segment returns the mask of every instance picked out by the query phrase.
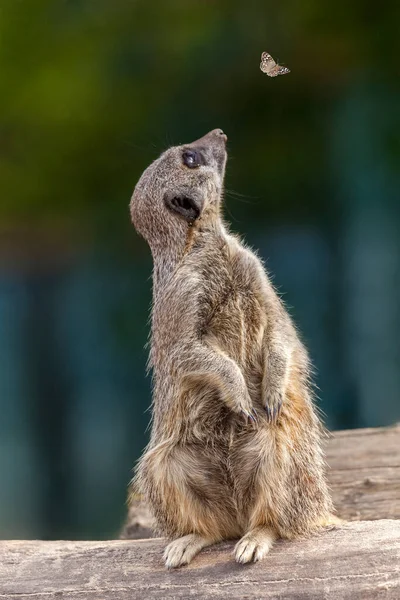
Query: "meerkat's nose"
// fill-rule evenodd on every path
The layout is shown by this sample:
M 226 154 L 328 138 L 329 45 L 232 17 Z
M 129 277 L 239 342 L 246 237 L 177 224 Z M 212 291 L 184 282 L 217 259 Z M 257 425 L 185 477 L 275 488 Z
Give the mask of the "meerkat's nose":
M 223 130 L 218 128 L 213 130 L 206 135 L 209 136 L 213 136 L 218 139 L 223 139 L 225 143 L 227 140 L 227 136 L 223 131 Z
M 217 137 L 221 137 L 225 140 L 223 141 L 227 141 L 227 136 L 224 132 L 223 130 L 218 128 L 210 132 L 212 134 L 216 136 Z
M 226 134 L 220 129 L 214 129 L 201 138 L 191 143 L 191 145 L 200 145 L 198 146 L 204 145 L 208 146 L 209 144 L 213 145 L 217 144 L 221 144 L 221 141 L 225 145 L 227 138 Z

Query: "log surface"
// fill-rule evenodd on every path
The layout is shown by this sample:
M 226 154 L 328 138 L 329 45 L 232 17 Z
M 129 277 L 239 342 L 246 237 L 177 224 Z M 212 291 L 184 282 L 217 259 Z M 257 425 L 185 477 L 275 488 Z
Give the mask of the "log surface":
M 164 543 L 162 539 L 98 542 L 54 542 L 22 541 L 0 542 L 0 598 L 24 600 L 130 600 L 151 598 L 160 600 L 229 598 L 230 600 L 271 598 L 296 599 L 368 600 L 377 598 L 398 600 L 400 596 L 400 521 L 382 520 L 366 522 L 354 522 L 303 541 L 278 541 L 264 561 L 246 566 L 235 564 L 232 555 L 233 543 L 227 543 L 205 550 L 188 566 L 175 571 L 167 571 L 161 560 Z
M 328 478 L 338 516 L 348 520 L 400 519 L 400 424 L 392 427 L 382 428 L 339 431 L 332 434 L 327 444 Z

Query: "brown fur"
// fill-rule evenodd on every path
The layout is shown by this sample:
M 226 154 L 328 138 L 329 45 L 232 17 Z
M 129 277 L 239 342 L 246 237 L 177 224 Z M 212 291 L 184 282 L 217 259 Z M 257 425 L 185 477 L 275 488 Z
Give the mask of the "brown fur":
M 138 465 L 133 489 L 141 491 L 152 508 L 160 532 L 175 540 L 165 551 L 166 566 L 173 567 L 187 563 L 204 546 L 223 539 L 243 537 L 236 547 L 236 558 L 240 563 L 263 558 L 276 537 L 291 538 L 308 534 L 331 520 L 332 505 L 325 481 L 321 439 L 322 429 L 313 404 L 308 356 L 282 303 L 274 290 L 259 258 L 228 231 L 220 215 L 220 209 L 226 158 L 225 137 L 220 130 L 215 130 L 192 144 L 169 149 L 144 172 L 135 189 L 131 202 L 131 214 L 134 225 L 150 245 L 154 259 L 152 324 L 150 362 L 154 379 L 153 422 L 150 442 Z M 192 195 L 201 209 L 199 217 L 192 223 L 165 206 L 165 193 Z M 182 163 L 182 151 L 189 148 L 202 151 L 205 164 L 193 169 Z

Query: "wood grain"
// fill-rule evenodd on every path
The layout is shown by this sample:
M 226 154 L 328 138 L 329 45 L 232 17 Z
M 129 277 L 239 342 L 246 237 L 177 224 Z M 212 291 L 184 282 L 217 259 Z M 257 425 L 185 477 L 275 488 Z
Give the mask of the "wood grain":
M 337 513 L 340 517 L 350 520 L 368 520 L 388 518 L 400 519 L 400 425 L 391 427 L 371 429 L 364 429 L 341 431 L 332 434 L 327 445 L 328 477 Z
M 400 521 L 383 520 L 371 522 L 353 522 L 306 540 L 292 542 L 278 541 L 266 559 L 262 562 L 246 566 L 235 564 L 232 555 L 233 543 L 227 543 L 205 550 L 188 566 L 176 571 L 166 571 L 161 559 L 165 541 L 159 539 L 128 541 L 90 542 L 52 542 L 22 541 L 0 542 L 0 598 L 24 600 L 123 600 L 216 599 L 220 598 L 239 599 L 322 599 L 343 600 L 400 599 Z

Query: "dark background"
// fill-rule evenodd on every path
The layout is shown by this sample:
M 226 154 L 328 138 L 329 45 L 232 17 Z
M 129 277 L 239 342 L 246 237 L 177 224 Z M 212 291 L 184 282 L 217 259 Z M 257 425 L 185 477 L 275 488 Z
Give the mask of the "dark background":
M 145 377 L 147 322 L 151 291 L 151 253 L 130 225 L 128 205 L 132 190 L 143 169 L 168 145 L 189 142 L 220 126 L 229 136 L 229 153 L 225 206 L 227 219 L 264 258 L 309 347 L 317 372 L 321 406 L 330 429 L 388 425 L 400 418 L 400 217 L 399 204 L 400 154 L 399 3 L 352 0 L 289 2 L 197 0 L 171 2 L 122 0 L 0 0 L 0 537 L 95 538 L 115 536 L 124 517 L 126 489 L 134 463 L 146 442 L 151 383 Z M 260 55 L 265 49 L 291 69 L 291 74 L 271 80 L 259 71 Z

